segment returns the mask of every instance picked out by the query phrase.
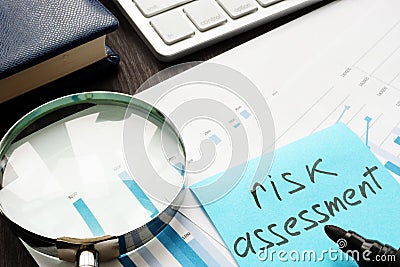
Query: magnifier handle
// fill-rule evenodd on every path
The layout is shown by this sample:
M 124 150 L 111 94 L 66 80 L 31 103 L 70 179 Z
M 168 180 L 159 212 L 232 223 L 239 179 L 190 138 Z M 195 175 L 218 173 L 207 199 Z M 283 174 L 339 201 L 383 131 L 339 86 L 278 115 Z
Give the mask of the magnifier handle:
M 67 237 L 58 238 L 56 243 L 57 249 L 57 253 L 60 260 L 63 260 L 76 263 L 76 267 L 99 267 L 99 261 L 108 261 L 116 258 L 120 256 L 118 238 L 114 236 L 106 236 L 84 239 L 71 238 Z
M 94 250 L 80 250 L 82 251 L 78 251 L 77 256 L 76 266 L 79 267 L 98 267 L 99 265 L 99 255 L 98 251 Z

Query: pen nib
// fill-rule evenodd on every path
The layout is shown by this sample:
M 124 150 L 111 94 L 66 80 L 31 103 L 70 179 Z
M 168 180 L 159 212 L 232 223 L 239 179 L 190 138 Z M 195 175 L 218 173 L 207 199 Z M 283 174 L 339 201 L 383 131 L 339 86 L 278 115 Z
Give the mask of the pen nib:
M 335 242 L 342 238 L 346 235 L 346 231 L 336 226 L 330 225 L 325 225 L 324 230 L 328 237 Z

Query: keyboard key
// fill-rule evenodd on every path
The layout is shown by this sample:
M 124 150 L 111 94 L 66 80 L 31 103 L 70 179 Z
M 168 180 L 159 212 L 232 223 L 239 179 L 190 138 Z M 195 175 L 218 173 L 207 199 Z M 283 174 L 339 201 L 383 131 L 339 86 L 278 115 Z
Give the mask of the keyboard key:
M 229 15 L 232 19 L 236 19 L 251 13 L 257 11 L 257 7 L 253 0 L 217 0 L 218 2 Z
M 150 23 L 155 30 L 160 36 L 164 42 L 168 45 L 170 45 L 183 40 L 190 37 L 194 35 L 194 31 L 187 20 L 181 12 L 174 10 L 158 16 L 153 18 Z
M 189 18 L 195 25 L 198 29 L 198 30 L 203 32 L 215 27 L 219 26 L 227 22 L 227 20 L 225 17 L 215 4 L 210 0 L 201 0 L 185 6 L 184 11 Z
M 284 1 L 282 0 L 257 0 L 259 4 L 263 7 L 267 7 L 279 2 Z
M 189 2 L 194 0 L 134 0 L 134 1 L 144 16 L 149 17 L 151 17 L 158 14 L 178 6 Z

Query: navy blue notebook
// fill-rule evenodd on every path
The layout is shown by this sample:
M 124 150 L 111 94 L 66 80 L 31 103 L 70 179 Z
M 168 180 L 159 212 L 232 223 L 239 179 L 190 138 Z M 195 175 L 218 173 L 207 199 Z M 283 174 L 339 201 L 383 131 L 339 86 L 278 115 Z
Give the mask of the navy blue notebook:
M 112 55 L 113 59 L 111 61 L 115 63 L 115 54 L 105 47 L 105 36 L 118 28 L 118 20 L 100 3 L 96 0 L 75 0 L 71 1 L 59 0 L 34 0 L 0 0 L 0 102 L 4 101 L 49 82 L 104 59 Z

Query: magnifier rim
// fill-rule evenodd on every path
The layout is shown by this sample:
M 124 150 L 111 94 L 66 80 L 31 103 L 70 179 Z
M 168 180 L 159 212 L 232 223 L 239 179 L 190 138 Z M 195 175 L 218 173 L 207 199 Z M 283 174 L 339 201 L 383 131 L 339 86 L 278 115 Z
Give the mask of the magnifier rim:
M 177 137 L 181 147 L 184 158 L 183 175 L 183 183 L 181 189 L 176 195 L 174 200 L 163 210 L 156 216 L 145 224 L 127 233 L 117 236 L 103 236 L 108 240 L 114 238 L 118 241 L 118 239 L 144 228 L 144 226 L 153 225 L 163 216 L 164 221 L 173 218 L 183 199 L 183 195 L 186 183 L 186 152 L 182 138 L 177 128 L 168 117 L 155 107 L 142 100 L 127 94 L 117 92 L 105 91 L 92 91 L 67 95 L 53 100 L 43 104 L 29 112 L 16 122 L 7 132 L 0 141 L 0 161 L 7 150 L 18 135 L 38 120 L 51 113 L 66 107 L 72 106 L 76 104 L 92 103 L 99 104 L 104 101 L 104 103 L 113 101 L 124 105 L 128 108 L 133 106 L 142 108 L 138 111 L 145 111 L 148 116 L 143 118 L 159 126 L 159 123 L 166 123 L 167 125 Z M 11 220 L 6 214 L 0 203 L 0 215 L 4 217 L 6 221 L 15 233 L 19 237 L 29 245 L 39 251 L 48 255 L 61 258 L 57 250 L 57 246 L 62 242 L 65 246 L 64 236 L 56 239 L 44 236 L 28 230 Z M 79 244 L 85 245 L 91 242 L 94 238 L 84 238 L 80 239 L 76 239 Z M 141 245 L 145 244 L 165 228 L 169 220 L 148 240 Z M 122 255 L 141 246 L 134 246 L 119 252 Z M 0 176 L 0 190 L 3 189 L 2 173 Z M 80 245 L 74 242 L 73 246 L 78 246 L 78 250 Z M 103 237 L 97 237 L 98 240 Z M 2 165 L 0 170 L 3 171 Z

